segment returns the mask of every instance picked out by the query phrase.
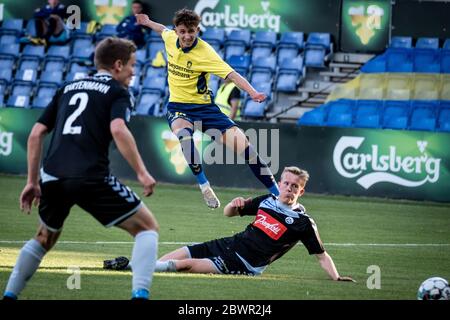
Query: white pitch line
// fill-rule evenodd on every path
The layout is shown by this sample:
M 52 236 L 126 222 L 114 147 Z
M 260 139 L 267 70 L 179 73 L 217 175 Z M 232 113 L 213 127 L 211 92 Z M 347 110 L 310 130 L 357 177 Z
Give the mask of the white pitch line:
M 449 247 L 450 244 L 446 243 L 326 243 L 323 245 L 327 246 L 354 247 L 358 246 L 389 247 Z M 131 245 L 135 242 L 125 241 L 94 241 L 90 242 L 86 241 L 58 241 L 57 244 L 66 245 L 75 244 L 84 245 Z M 159 244 L 164 245 L 190 245 L 198 242 L 159 242 Z M 27 241 L 13 240 L 0 240 L 0 244 L 23 244 Z M 299 245 L 303 245 L 300 242 Z

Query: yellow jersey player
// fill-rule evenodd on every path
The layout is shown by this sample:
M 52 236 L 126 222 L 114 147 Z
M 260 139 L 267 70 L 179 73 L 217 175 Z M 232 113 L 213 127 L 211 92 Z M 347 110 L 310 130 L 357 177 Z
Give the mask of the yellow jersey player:
M 164 25 L 154 22 L 146 14 L 136 14 L 137 23 L 150 28 L 161 35 L 164 42 L 167 55 L 168 80 L 170 95 L 167 107 L 167 118 L 172 131 L 180 141 L 184 156 L 197 180 L 207 205 L 211 208 L 218 208 L 220 204 L 219 200 L 212 189 L 203 170 L 198 152 L 194 146 L 193 134 L 200 122 L 202 131 L 210 135 L 213 139 L 222 143 L 244 158 L 254 174 L 273 195 L 278 196 L 279 191 L 273 175 L 265 162 L 261 159 L 244 134 L 231 119 L 221 112 L 219 107 L 215 104 L 213 96 L 208 87 L 210 74 L 214 74 L 224 79 L 229 79 L 238 87 L 248 93 L 255 102 L 262 102 L 266 99 L 266 95 L 255 90 L 248 81 L 235 71 L 225 62 L 221 58 L 209 44 L 198 37 L 199 32 L 200 16 L 190 9 L 181 9 L 175 13 L 173 20 L 174 30 L 167 29 Z

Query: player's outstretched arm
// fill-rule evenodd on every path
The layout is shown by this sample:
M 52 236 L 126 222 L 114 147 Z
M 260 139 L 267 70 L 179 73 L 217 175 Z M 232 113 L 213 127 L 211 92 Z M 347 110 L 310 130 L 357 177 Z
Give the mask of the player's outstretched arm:
M 235 198 L 229 203 L 224 207 L 224 215 L 228 217 L 231 217 L 239 215 L 239 209 L 242 209 L 248 201 L 251 201 L 251 198 L 247 199 L 245 199 L 242 197 L 239 197 Z
M 156 181 L 148 172 L 139 153 L 134 137 L 128 129 L 123 119 L 117 118 L 112 121 L 110 125 L 111 133 L 119 151 L 136 173 L 138 181 L 143 185 L 144 189 L 144 196 L 150 196 L 153 192 Z
M 357 282 L 354 280 L 350 277 L 341 277 L 339 274 L 331 257 L 327 252 L 325 252 L 321 254 L 315 254 L 318 259 L 321 266 L 333 280 L 338 281 L 348 281 Z
M 48 132 L 48 128 L 44 124 L 36 123 L 33 127 L 28 139 L 27 148 L 28 174 L 27 183 L 20 196 L 20 208 L 28 214 L 30 213 L 32 204 L 38 205 L 40 197 L 39 174 L 39 168 L 42 152 L 43 141 Z
M 234 71 L 229 74 L 228 74 L 227 78 L 231 80 L 235 85 L 249 94 L 253 101 L 258 102 L 262 102 L 267 98 L 265 94 L 257 91 L 256 90 L 247 80 L 238 73 Z
M 166 27 L 163 25 L 159 23 L 153 21 L 149 19 L 149 17 L 145 14 L 136 14 L 137 23 L 140 25 L 145 26 L 160 34 L 161 34 Z

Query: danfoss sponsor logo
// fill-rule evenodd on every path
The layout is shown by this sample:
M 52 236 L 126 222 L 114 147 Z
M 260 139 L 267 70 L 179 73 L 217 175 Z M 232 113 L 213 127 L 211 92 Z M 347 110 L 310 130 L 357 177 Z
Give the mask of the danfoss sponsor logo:
M 264 29 L 269 29 L 279 33 L 280 29 L 280 22 L 281 18 L 280 15 L 274 15 L 269 12 L 270 1 L 261 1 L 260 3 L 263 13 L 260 14 L 248 13 L 246 7 L 242 5 L 238 6 L 237 10 L 229 5 L 224 5 L 223 13 L 216 10 L 214 10 L 220 2 L 219 0 L 199 0 L 195 6 L 194 11 L 201 16 L 201 29 L 203 30 L 207 27 L 243 28 Z M 208 9 L 213 10 L 214 11 L 205 11 Z
M 275 219 L 262 210 L 260 209 L 257 214 L 254 222 L 253 225 L 258 228 L 264 232 L 270 237 L 275 240 L 279 239 L 281 236 L 287 229 L 285 226 Z
M 388 152 L 381 152 L 379 146 L 375 144 L 371 145 L 371 153 L 357 152 L 364 141 L 364 137 L 343 136 L 339 140 L 336 145 L 333 152 L 333 161 L 335 168 L 340 175 L 346 178 L 359 178 L 356 182 L 366 189 L 368 189 L 376 183 L 385 182 L 391 183 L 407 187 L 418 187 L 428 182 L 433 184 L 439 180 L 441 159 L 431 157 L 426 153 L 427 141 L 417 141 L 417 146 L 420 154 L 416 156 L 407 155 L 403 156 L 398 154 L 396 146 L 390 144 Z

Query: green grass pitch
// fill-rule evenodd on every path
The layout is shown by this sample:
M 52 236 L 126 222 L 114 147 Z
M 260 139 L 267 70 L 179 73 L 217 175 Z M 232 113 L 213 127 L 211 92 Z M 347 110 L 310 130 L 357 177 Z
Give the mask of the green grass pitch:
M 352 275 L 358 283 L 334 282 L 329 280 L 314 257 L 309 256 L 303 246 L 299 245 L 268 267 L 262 276 L 257 277 L 155 273 L 151 291 L 153 300 L 237 299 L 241 300 L 254 299 L 270 300 L 283 299 L 415 299 L 417 290 L 422 281 L 432 276 L 450 277 L 450 204 L 443 204 L 363 198 L 313 195 L 307 193 L 301 200 L 318 225 L 320 234 L 327 250 L 333 258 L 341 275 Z M 29 282 L 20 299 L 129 299 L 131 288 L 131 272 L 111 272 L 102 270 L 102 260 L 120 255 L 130 256 L 133 238 L 118 228 L 105 229 L 79 207 L 74 207 L 67 221 L 59 243 L 44 259 L 39 270 Z M 210 211 L 204 204 L 197 186 L 157 185 L 156 194 L 143 200 L 156 216 L 160 225 L 159 256 L 187 243 L 199 242 L 240 232 L 251 221 L 251 217 L 224 218 L 221 210 Z M 33 236 L 38 223 L 37 209 L 29 216 L 21 213 L 18 207 L 18 199 L 26 178 L 0 175 L 0 291 L 4 289 L 22 243 Z M 224 205 L 237 195 L 256 196 L 264 190 L 241 190 L 216 188 L 216 192 Z M 67 289 L 67 282 L 72 273 L 67 273 L 71 266 L 79 267 L 81 274 L 81 289 Z M 380 267 L 381 289 L 368 289 L 367 282 L 372 283 L 369 265 Z M 128 183 L 138 193 L 141 189 L 135 182 Z

